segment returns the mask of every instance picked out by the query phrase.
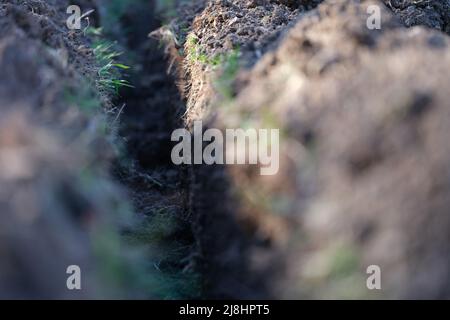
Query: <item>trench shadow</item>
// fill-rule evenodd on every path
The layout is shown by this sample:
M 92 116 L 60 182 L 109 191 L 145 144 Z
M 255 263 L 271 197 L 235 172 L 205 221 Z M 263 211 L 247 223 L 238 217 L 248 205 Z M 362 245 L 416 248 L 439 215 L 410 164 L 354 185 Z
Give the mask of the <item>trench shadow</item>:
M 163 181 L 178 189 L 184 207 L 177 213 L 188 219 L 189 226 L 184 226 L 184 234 L 179 236 L 190 241 L 194 249 L 191 253 L 191 260 L 196 272 L 200 273 L 202 289 L 200 297 L 214 299 L 266 299 L 271 297 L 265 280 L 269 276 L 251 270 L 250 251 L 255 241 L 244 231 L 237 218 L 239 203 L 232 193 L 231 178 L 226 167 L 222 165 L 206 165 L 176 166 L 172 163 L 171 152 L 176 143 L 171 141 L 171 135 L 174 130 L 185 127 L 183 116 L 186 111 L 186 106 L 180 93 L 175 75 L 167 73 L 169 62 L 158 40 L 148 38 L 148 33 L 162 26 L 162 21 L 155 14 L 155 4 L 152 0 L 148 5 L 148 9 L 136 8 L 123 17 L 121 23 L 129 28 L 128 48 L 137 53 L 137 63 L 139 70 L 132 73 L 130 81 L 136 88 L 121 91 L 121 101 L 126 101 L 127 105 L 123 117 L 120 135 L 126 137 L 126 146 L 128 154 L 138 162 L 139 170 L 159 172 L 163 180 L 166 175 L 172 176 L 170 181 Z M 173 190 L 158 190 L 162 197 L 173 194 Z M 155 196 L 148 196 L 146 201 L 155 201 Z M 139 191 L 140 185 L 136 184 L 131 186 Z M 155 193 L 151 190 L 143 190 L 147 193 Z

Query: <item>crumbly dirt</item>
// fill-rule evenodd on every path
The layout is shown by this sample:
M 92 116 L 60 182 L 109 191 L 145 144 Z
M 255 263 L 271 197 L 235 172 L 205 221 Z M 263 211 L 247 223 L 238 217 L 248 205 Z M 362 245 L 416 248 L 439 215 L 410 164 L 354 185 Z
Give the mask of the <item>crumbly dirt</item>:
M 205 118 L 209 104 L 214 97 L 217 91 L 214 87 L 214 60 L 223 55 L 221 63 L 226 63 L 227 55 L 234 49 L 240 57 L 240 62 L 244 66 L 249 67 L 259 59 L 266 52 L 275 46 L 282 33 L 291 26 L 293 21 L 302 13 L 317 5 L 321 1 L 308 1 L 286 4 L 281 1 L 248 1 L 218 0 L 216 1 L 198 1 L 206 7 L 191 21 L 181 18 L 174 23 L 183 26 L 189 25 L 187 34 L 181 33 L 181 37 L 186 39 L 184 46 L 184 66 L 181 71 L 187 103 L 186 120 L 190 123 L 195 120 Z

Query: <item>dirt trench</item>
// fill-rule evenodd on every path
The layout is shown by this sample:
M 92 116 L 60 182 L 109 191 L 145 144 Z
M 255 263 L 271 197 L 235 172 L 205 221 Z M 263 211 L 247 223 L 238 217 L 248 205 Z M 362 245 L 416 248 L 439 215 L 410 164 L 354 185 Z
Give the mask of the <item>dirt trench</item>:
M 149 31 L 158 30 L 162 25 L 163 14 L 156 12 L 154 1 L 145 4 L 131 5 L 120 21 L 123 27 L 127 28 L 126 34 L 119 43 L 126 50 L 125 61 L 134 67 L 130 72 L 130 81 L 135 88 L 123 89 L 114 104 L 124 107 L 121 115 L 119 136 L 123 137 L 129 160 L 117 165 L 116 176 L 127 186 L 137 214 L 152 223 L 158 219 L 154 217 L 163 216 L 174 230 L 164 234 L 163 243 L 159 243 L 159 250 L 166 250 L 157 266 L 160 272 L 181 276 L 180 287 L 175 287 L 169 297 L 188 298 L 223 298 L 244 299 L 269 298 L 261 274 L 252 273 L 249 268 L 247 251 L 248 242 L 234 217 L 231 198 L 224 168 L 213 166 L 186 167 L 175 166 L 170 157 L 173 145 L 170 141 L 172 132 L 176 129 L 185 127 L 186 102 L 183 98 L 178 81 L 173 62 L 159 39 L 148 39 Z M 170 255 L 171 250 L 176 252 L 175 256 Z M 130 231 L 131 236 L 136 231 Z
M 123 88 L 114 103 L 123 107 L 119 135 L 123 140 L 125 149 L 126 159 L 117 163 L 115 170 L 117 177 L 127 188 L 139 221 L 135 229 L 124 232 L 131 238 L 136 238 L 142 232 L 144 246 L 150 246 L 155 252 L 146 257 L 146 262 L 160 280 L 153 284 L 149 291 L 152 298 L 202 298 L 201 278 L 196 267 L 196 259 L 198 247 L 194 236 L 191 213 L 188 208 L 189 199 L 187 174 L 185 169 L 174 165 L 170 157 L 172 148 L 171 135 L 174 130 L 183 126 L 182 119 L 184 104 L 176 85 L 175 79 L 168 70 L 167 57 L 159 42 L 148 37 L 149 32 L 160 27 L 162 17 L 156 12 L 156 4 L 152 1 L 138 1 L 128 6 L 120 18 L 118 28 L 127 31 L 119 33 L 119 44 L 124 50 L 123 60 L 132 67 L 129 73 L 132 88 Z M 151 240 L 155 234 L 156 240 Z

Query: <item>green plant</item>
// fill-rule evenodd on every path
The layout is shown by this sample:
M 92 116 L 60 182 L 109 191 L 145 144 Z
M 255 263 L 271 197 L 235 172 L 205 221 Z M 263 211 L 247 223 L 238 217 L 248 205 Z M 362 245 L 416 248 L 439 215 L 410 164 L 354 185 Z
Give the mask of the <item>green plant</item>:
M 93 45 L 93 51 L 98 64 L 98 78 L 97 83 L 100 89 L 117 94 L 121 87 L 134 87 L 127 81 L 129 80 L 122 79 L 124 70 L 130 69 L 130 67 L 118 62 L 117 58 L 123 54 L 114 50 L 115 43 L 101 38 L 100 36 L 97 36 Z M 92 34 L 97 34 L 102 32 L 97 30 Z

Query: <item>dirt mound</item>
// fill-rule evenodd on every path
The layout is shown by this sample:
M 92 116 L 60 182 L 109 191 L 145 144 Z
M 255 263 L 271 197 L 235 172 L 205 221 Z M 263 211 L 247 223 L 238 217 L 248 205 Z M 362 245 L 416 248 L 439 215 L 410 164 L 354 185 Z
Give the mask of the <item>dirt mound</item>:
M 189 123 L 190 117 L 204 119 L 210 127 L 231 128 L 272 128 L 282 130 L 280 174 L 262 178 L 255 169 L 238 166 L 229 168 L 231 185 L 237 206 L 229 205 L 244 237 L 247 273 L 263 277 L 269 294 L 282 298 L 404 297 L 409 298 L 449 297 L 448 248 L 450 221 L 448 217 L 450 188 L 447 175 L 450 153 L 445 141 L 450 106 L 446 97 L 449 60 L 449 40 L 445 34 L 420 27 L 408 29 L 379 1 L 326 1 L 316 9 L 307 12 L 273 3 L 270 13 L 250 2 L 238 6 L 233 12 L 248 11 L 238 22 L 242 29 L 254 22 L 252 13 L 261 14 L 248 39 L 238 35 L 230 22 L 237 19 L 223 15 L 234 3 L 224 9 L 221 1 L 212 1 L 195 20 L 185 46 L 184 70 L 191 85 L 188 89 Z M 209 61 L 216 50 L 223 50 L 226 41 L 218 42 L 219 38 L 233 37 L 237 41 L 246 39 L 239 57 L 239 66 L 251 66 L 254 61 L 249 51 L 258 52 L 259 42 L 273 35 L 275 39 L 253 68 L 235 71 L 230 82 L 233 92 L 230 99 L 225 99 L 217 81 L 228 67 L 228 59 L 223 59 L 215 69 Z M 391 1 L 391 8 L 400 8 L 398 14 L 406 25 L 422 24 L 446 31 L 446 2 L 419 1 L 412 5 Z M 366 267 L 373 264 L 382 267 L 384 288 L 381 294 L 366 289 Z M 369 30 L 366 26 L 368 4 L 378 4 L 382 10 L 382 30 Z M 202 189 L 205 204 L 228 198 Z M 266 19 L 271 21 L 271 28 L 260 37 L 256 30 Z M 285 12 L 285 26 L 277 32 L 276 12 Z M 421 9 L 437 19 L 411 20 Z M 207 56 L 197 61 L 189 54 L 193 48 Z M 221 263 L 231 268 L 236 261 L 231 257 Z M 210 221 L 209 227 L 219 234 L 221 229 Z M 188 42 L 193 34 L 198 41 Z M 197 213 L 209 215 L 205 210 Z M 218 240 L 211 246 L 223 243 Z
M 69 32 L 66 26 L 68 1 L 0 1 L 0 109 L 2 114 L 0 127 L 0 296 L 6 298 L 75 298 L 114 297 L 121 293 L 123 282 L 121 247 L 117 229 L 126 223 L 128 211 L 124 191 L 109 176 L 110 163 L 116 156 L 114 120 L 116 114 L 107 92 L 97 87 L 99 70 L 90 39 L 81 31 Z M 69 291 L 66 286 L 66 268 L 74 264 L 79 265 L 83 273 L 83 291 Z M 93 8 L 87 1 L 78 3 Z M 105 278 L 97 277 L 100 272 Z
M 300 13 L 316 5 L 320 1 L 308 1 L 298 6 L 287 6 L 277 1 L 244 1 L 218 0 L 205 3 L 203 11 L 199 12 L 192 21 L 188 19 L 191 15 L 178 19 L 173 25 L 190 25 L 189 32 L 184 32 L 178 28 L 174 28 L 178 33 L 176 43 L 181 46 L 180 39 L 184 40 L 183 54 L 184 58 L 184 66 L 181 71 L 184 88 L 182 89 L 187 97 L 187 108 L 186 117 L 189 122 L 204 117 L 203 113 L 207 111 L 207 106 L 217 90 L 214 86 L 214 72 L 220 65 L 227 64 L 228 68 L 219 89 L 225 97 L 231 95 L 229 78 L 233 76 L 237 66 L 233 66 L 236 56 L 241 57 L 240 62 L 247 66 L 251 66 L 255 62 L 266 52 L 275 45 L 282 32 L 287 29 Z M 199 2 L 204 3 L 199 0 L 192 5 L 197 8 Z M 183 59 L 183 57 L 176 57 L 176 61 Z M 176 56 L 179 51 L 175 51 Z

